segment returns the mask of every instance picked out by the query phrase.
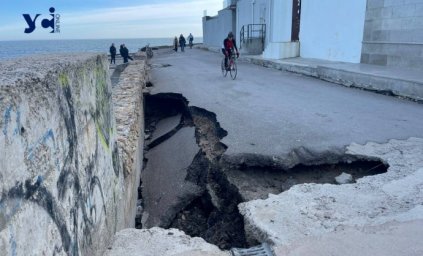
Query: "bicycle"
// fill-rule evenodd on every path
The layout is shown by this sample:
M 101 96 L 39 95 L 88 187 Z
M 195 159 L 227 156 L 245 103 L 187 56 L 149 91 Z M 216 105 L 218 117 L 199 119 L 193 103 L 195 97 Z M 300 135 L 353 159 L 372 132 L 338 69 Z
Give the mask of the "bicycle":
M 222 60 L 221 67 L 222 74 L 225 78 L 226 77 L 229 70 L 232 79 L 235 80 L 235 79 L 237 75 L 236 55 L 232 53 L 228 60 L 228 69 L 225 68 L 225 56 Z

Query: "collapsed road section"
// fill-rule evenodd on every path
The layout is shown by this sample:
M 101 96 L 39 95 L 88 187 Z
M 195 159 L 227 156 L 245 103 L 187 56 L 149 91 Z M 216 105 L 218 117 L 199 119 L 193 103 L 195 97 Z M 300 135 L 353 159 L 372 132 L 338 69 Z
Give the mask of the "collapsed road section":
M 146 113 L 146 164 L 142 174 L 140 194 L 143 210 L 136 220 L 138 227 L 148 228 L 156 226 L 167 228 L 172 227 L 180 228 L 190 235 L 203 237 L 207 241 L 226 249 L 233 247 L 231 246 L 243 247 L 247 246 L 243 229 L 242 217 L 237 210 L 237 206 L 241 201 L 241 196 L 237 198 L 235 188 L 228 183 L 227 179 L 223 177 L 218 166 L 219 159 L 227 147 L 219 141 L 226 135 L 226 131 L 221 128 L 214 114 L 203 109 L 188 106 L 187 100 L 178 94 L 159 94 L 157 95 L 145 95 Z
M 153 95 L 145 94 L 145 122 L 146 140 L 144 166 L 141 177 L 136 223 L 138 228 L 162 227 L 167 228 L 177 228 L 192 236 L 199 236 L 223 249 L 254 246 L 262 242 L 251 238 L 244 230 L 244 220 L 238 209 L 238 204 L 255 199 L 265 199 L 270 194 L 278 194 L 289 189 L 293 185 L 305 183 L 327 183 L 338 184 L 353 183 L 361 177 L 386 172 L 387 165 L 376 159 L 357 159 L 356 161 L 342 162 L 350 157 L 337 156 L 339 160 L 337 164 L 308 165 L 304 162 L 289 169 L 277 168 L 269 162 L 267 166 L 261 162 L 260 166 L 230 163 L 221 159 L 227 147 L 220 140 L 228 134 L 220 125 L 215 114 L 204 109 L 188 105 L 188 101 L 180 94 L 170 93 L 163 93 Z

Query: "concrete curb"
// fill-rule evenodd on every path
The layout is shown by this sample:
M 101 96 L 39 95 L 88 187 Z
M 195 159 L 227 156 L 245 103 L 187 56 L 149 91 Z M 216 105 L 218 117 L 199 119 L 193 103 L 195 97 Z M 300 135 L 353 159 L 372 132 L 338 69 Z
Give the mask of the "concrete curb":
M 298 63 L 277 61 L 256 58 L 254 57 L 246 56 L 241 58 L 241 60 L 257 65 L 284 71 L 292 72 L 316 78 L 349 87 L 358 88 L 384 94 L 403 97 L 414 101 L 423 102 L 423 81 L 418 81 L 411 79 L 398 78 L 381 75 L 371 74 L 344 69 L 321 65 L 311 65 Z

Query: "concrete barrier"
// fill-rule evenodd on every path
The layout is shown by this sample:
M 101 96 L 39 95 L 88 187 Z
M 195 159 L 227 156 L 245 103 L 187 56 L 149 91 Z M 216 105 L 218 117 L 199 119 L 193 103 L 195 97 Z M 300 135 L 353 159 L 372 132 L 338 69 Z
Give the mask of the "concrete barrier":
M 140 164 L 142 139 L 136 134 L 132 135 L 131 143 L 127 144 L 118 142 L 118 138 L 122 141 L 126 131 L 133 131 L 142 126 L 136 108 L 142 109 L 141 96 L 136 96 L 143 88 L 133 89 L 133 94 L 126 97 L 135 97 L 132 118 L 116 125 L 113 98 L 124 98 L 118 93 L 113 95 L 106 55 L 82 54 L 80 55 L 65 55 L 35 56 L 0 63 L 0 185 L 1 189 L 0 208 L 0 250 L 2 255 L 101 255 L 107 247 L 114 233 L 126 227 L 132 227 L 134 220 L 130 215 L 135 212 L 136 188 L 139 182 L 139 174 L 136 165 Z M 133 162 L 125 162 L 120 152 L 127 150 Z M 133 147 L 128 151 L 127 146 Z

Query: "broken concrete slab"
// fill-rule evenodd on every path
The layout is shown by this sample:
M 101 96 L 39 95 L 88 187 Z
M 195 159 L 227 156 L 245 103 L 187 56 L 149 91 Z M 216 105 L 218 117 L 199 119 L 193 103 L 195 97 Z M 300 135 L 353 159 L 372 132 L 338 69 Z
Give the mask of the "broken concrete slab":
M 423 237 L 423 221 L 394 222 L 361 228 L 350 228 L 326 234 L 320 237 L 309 237 L 296 242 L 291 245 L 273 248 L 276 255 L 291 256 L 301 256 L 305 255 L 322 256 L 332 255 L 353 256 L 359 255 L 362 256 L 380 256 L 399 255 L 418 256 L 423 255 L 423 247 L 421 241 L 421 237 Z
M 185 180 L 188 168 L 193 161 L 195 156 L 200 149 L 196 143 L 195 132 L 195 128 L 191 127 L 185 127 L 178 131 L 177 133 L 161 144 L 149 150 L 146 156 L 148 163 L 142 174 L 142 181 L 143 185 L 142 190 L 144 204 L 143 223 L 143 227 L 163 226 L 168 226 L 175 215 L 187 204 L 202 193 L 203 189 L 191 182 Z
M 162 136 L 168 133 L 174 129 L 180 124 L 182 115 L 181 114 L 177 114 L 177 115 L 172 116 L 159 121 L 156 125 L 156 126 L 151 138 L 150 137 L 150 141 L 153 141 Z
M 277 246 L 288 246 L 309 237 L 320 237 L 326 234 L 353 227 L 357 228 L 371 226 L 380 225 L 394 221 L 401 222 L 423 220 L 423 195 L 420 190 L 423 185 L 423 138 L 411 138 L 407 140 L 391 140 L 386 144 L 368 143 L 364 145 L 353 144 L 348 147 L 348 154 L 378 158 L 390 165 L 387 173 L 358 179 L 357 183 L 338 186 L 334 185 L 303 184 L 294 186 L 289 190 L 278 195 L 271 195 L 267 200 L 256 200 L 240 204 L 239 209 L 245 220 L 247 237 L 253 240 L 272 243 Z
M 335 180 L 337 184 L 346 184 L 351 183 L 353 182 L 353 178 L 351 174 L 349 174 L 344 172 L 339 175 L 340 176 L 335 177 Z
M 128 256 L 152 256 L 150 255 L 173 256 L 229 256 L 230 252 L 221 251 L 217 246 L 207 243 L 201 238 L 195 237 L 193 238 L 186 235 L 182 231 L 175 229 L 164 229 L 156 227 L 149 229 L 126 229 L 121 231 L 116 234 L 114 241 L 112 245 L 105 254 L 105 256 L 119 256 L 123 255 Z

